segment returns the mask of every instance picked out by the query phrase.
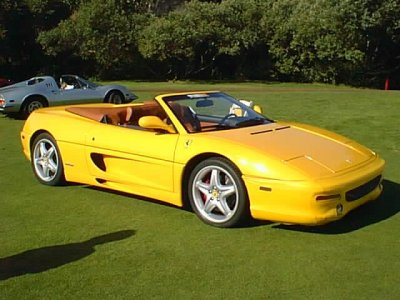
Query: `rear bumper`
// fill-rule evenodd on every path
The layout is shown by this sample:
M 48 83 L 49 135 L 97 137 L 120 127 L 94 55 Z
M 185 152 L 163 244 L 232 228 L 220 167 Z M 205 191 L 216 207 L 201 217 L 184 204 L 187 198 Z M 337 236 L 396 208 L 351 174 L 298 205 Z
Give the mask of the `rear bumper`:
M 19 105 L 2 105 L 4 106 L 0 106 L 0 112 L 2 113 L 19 112 Z
M 348 172 L 327 178 L 311 181 L 286 181 L 255 178 L 243 176 L 248 191 L 250 202 L 250 209 L 252 217 L 256 219 L 267 220 L 283 223 L 287 223 L 309 225 L 320 225 L 341 219 L 349 212 L 362 205 L 379 197 L 383 189 L 381 181 L 385 162 L 378 157 L 374 157 L 371 161 L 355 168 Z M 349 191 L 359 190 L 359 188 L 365 186 L 367 182 L 372 182 L 375 186 L 371 186 L 362 193 L 358 193 L 358 198 L 354 199 L 354 194 L 350 195 Z

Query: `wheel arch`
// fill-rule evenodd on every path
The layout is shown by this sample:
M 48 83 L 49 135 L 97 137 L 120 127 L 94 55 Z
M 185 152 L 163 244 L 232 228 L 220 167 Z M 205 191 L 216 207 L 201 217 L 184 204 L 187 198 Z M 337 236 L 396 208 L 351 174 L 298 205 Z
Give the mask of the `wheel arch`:
M 31 153 L 32 151 L 33 142 L 35 141 L 36 137 L 43 133 L 46 133 L 50 135 L 54 138 L 54 137 L 49 131 L 42 129 L 40 129 L 33 133 L 31 137 L 29 143 L 29 148 Z
M 188 194 L 187 185 L 188 187 L 189 179 L 190 175 L 193 170 L 200 162 L 210 158 L 223 158 L 229 161 L 241 176 L 242 172 L 240 170 L 232 160 L 225 156 L 217 153 L 212 152 L 208 152 L 206 153 L 202 153 L 195 156 L 190 159 L 187 163 L 183 171 L 182 175 L 181 186 L 182 202 L 182 206 L 186 209 L 190 209 L 190 204 Z M 245 186 L 246 192 L 247 194 L 247 190 Z
M 21 108 L 22 108 L 24 104 L 31 100 L 36 99 L 42 100 L 45 106 L 47 107 L 49 106 L 49 102 L 47 98 L 43 95 L 39 94 L 32 94 L 27 96 L 23 99 L 23 100 L 21 104 Z

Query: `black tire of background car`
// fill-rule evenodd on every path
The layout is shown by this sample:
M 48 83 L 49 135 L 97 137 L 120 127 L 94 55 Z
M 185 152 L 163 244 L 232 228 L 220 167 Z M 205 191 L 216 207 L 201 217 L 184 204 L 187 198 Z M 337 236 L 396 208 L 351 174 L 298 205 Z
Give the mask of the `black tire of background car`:
M 50 134 L 46 133 L 40 133 L 34 140 L 31 150 L 31 165 L 34 173 L 39 182 L 45 185 L 56 186 L 65 184 L 65 180 L 63 164 L 62 157 L 56 142 L 54 138 Z M 35 167 L 37 156 L 35 158 L 37 147 L 41 147 L 40 143 L 43 143 L 50 148 L 53 148 L 53 152 L 55 156 L 53 162 L 55 163 L 56 169 L 51 179 L 47 180 L 42 179 L 38 173 L 37 167 Z M 45 157 L 47 163 L 49 159 L 53 159 L 50 157 Z M 44 155 L 43 153 L 40 155 Z
M 237 167 L 228 160 L 221 157 L 212 157 L 201 162 L 192 170 L 188 184 L 188 193 L 190 204 L 193 210 L 200 219 L 207 224 L 223 228 L 240 226 L 245 222 L 249 221 L 250 216 L 249 211 L 249 204 L 247 192 L 243 181 L 241 178 L 241 174 Z M 207 167 L 216 167 L 224 173 L 229 174 L 233 180 L 237 188 L 237 192 L 238 196 L 236 200 L 237 202 L 237 209 L 229 219 L 224 222 L 215 222 L 203 216 L 200 210 L 203 208 L 198 207 L 194 198 L 195 197 L 193 190 L 195 187 L 196 182 L 194 182 L 197 174 Z
M 108 100 L 109 103 L 116 104 L 122 104 L 124 101 L 124 97 L 122 93 L 118 91 L 112 91 L 109 95 L 107 100 Z
M 40 98 L 32 98 L 25 100 L 25 101 L 22 105 L 20 110 L 20 114 L 23 118 L 27 118 L 34 110 L 47 106 L 44 100 Z

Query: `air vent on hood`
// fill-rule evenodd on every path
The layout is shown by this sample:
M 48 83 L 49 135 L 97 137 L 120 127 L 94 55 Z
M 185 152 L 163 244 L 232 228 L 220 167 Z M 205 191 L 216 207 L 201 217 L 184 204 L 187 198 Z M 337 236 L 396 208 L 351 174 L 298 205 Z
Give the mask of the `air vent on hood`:
M 270 132 L 282 130 L 290 128 L 290 126 L 281 126 L 283 127 L 279 127 L 272 129 L 265 130 L 254 132 L 252 132 L 251 135 L 261 134 Z

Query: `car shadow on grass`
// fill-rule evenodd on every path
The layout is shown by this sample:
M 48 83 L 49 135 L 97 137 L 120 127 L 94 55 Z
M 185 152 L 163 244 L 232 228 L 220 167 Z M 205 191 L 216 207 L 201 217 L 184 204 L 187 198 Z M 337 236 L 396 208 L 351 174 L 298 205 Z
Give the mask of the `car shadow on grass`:
M 350 212 L 340 220 L 334 222 L 319 226 L 287 225 L 274 223 L 269 221 L 250 219 L 234 228 L 234 229 L 258 227 L 263 226 L 270 226 L 275 229 L 281 229 L 313 233 L 326 234 L 342 234 L 351 232 L 389 218 L 397 214 L 400 210 L 400 184 L 387 180 L 383 180 L 383 184 L 384 190 L 380 197 L 376 200 L 368 203 Z M 153 203 L 169 207 L 177 208 L 190 213 L 194 213 L 187 202 L 183 207 L 179 207 L 160 200 L 108 189 L 100 187 L 90 186 L 84 186 L 87 188 L 104 192 Z
M 61 245 L 48 246 L 29 250 L 8 257 L 0 258 L 0 281 L 28 274 L 32 274 L 44 272 L 84 258 L 96 252 L 95 247 L 102 244 L 113 242 L 129 238 L 135 234 L 135 230 L 122 230 L 120 231 L 114 232 L 98 236 L 82 242 L 72 243 Z
M 114 195 L 122 196 L 123 197 L 152 203 L 168 207 L 186 210 L 190 211 L 190 208 L 186 208 L 186 206 L 182 207 L 174 205 L 162 200 L 151 198 L 148 197 L 126 192 L 115 190 L 110 189 L 96 186 L 86 185 L 87 186 L 83 186 L 88 189 L 97 191 Z M 67 184 L 70 185 L 70 183 Z
M 323 234 L 341 234 L 348 233 L 373 224 L 378 223 L 395 215 L 400 211 L 400 184 L 388 180 L 384 180 L 383 183 L 384 190 L 380 197 L 376 200 L 368 203 L 356 209 L 348 214 L 342 219 L 325 225 L 319 226 L 282 225 L 284 224 L 274 225 L 273 228 Z
M 20 113 L 14 112 L 9 112 L 11 113 L 3 114 L 3 115 L 5 118 L 17 120 L 26 120 L 26 117 L 24 116 Z

